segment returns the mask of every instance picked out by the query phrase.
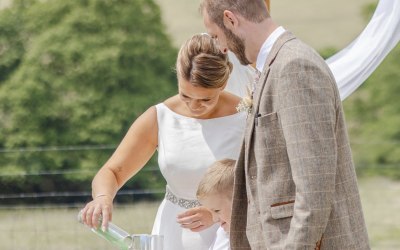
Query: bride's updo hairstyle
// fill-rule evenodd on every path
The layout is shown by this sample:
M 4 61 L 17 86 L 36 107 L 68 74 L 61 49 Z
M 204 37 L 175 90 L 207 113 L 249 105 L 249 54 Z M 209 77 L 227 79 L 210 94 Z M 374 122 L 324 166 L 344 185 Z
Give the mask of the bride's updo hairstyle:
M 233 67 L 231 62 L 229 62 L 227 54 L 222 53 L 219 49 L 215 41 L 207 34 L 198 34 L 189 39 L 182 46 L 177 57 L 176 70 L 179 79 L 179 77 L 189 82 L 193 85 L 205 88 L 219 88 L 225 85 L 228 79 Z

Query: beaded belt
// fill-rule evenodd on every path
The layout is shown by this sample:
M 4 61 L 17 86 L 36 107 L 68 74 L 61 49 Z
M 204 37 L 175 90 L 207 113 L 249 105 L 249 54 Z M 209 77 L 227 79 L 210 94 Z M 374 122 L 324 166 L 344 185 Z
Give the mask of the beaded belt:
M 198 200 L 189 200 L 177 197 L 177 196 L 170 191 L 168 187 L 166 187 L 166 191 L 165 198 L 166 199 L 175 204 L 183 208 L 188 209 L 200 206 L 201 205 Z

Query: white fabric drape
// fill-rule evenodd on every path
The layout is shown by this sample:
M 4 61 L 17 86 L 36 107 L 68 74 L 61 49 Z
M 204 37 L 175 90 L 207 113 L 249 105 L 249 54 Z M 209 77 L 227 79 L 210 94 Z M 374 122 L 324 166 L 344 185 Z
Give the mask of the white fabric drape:
M 372 73 L 379 65 L 387 55 L 398 43 L 400 39 L 400 0 L 380 0 L 373 16 L 368 24 L 361 34 L 350 44 L 345 48 L 326 60 L 327 63 L 331 69 L 337 82 L 342 101 L 356 90 Z M 230 52 L 229 57 L 234 66 L 234 69 L 228 82 L 226 89 L 235 94 L 242 97 L 246 94 L 246 86 L 253 81 L 254 69 L 250 66 L 242 66 L 234 55 Z
M 376 69 L 386 56 L 398 43 L 400 39 L 400 0 L 380 0 L 373 16 L 368 24 L 361 34 L 348 46 L 326 60 L 333 73 L 337 82 L 342 101 L 356 90 L 372 73 Z
M 229 50 L 228 54 L 229 58 L 233 65 L 233 70 L 230 75 L 227 86 L 226 86 L 225 90 L 234 94 L 240 97 L 242 97 L 246 96 L 247 92 L 247 87 L 251 85 L 254 81 L 255 69 L 251 66 L 245 66 L 241 65 L 239 61 L 235 55 L 231 52 Z

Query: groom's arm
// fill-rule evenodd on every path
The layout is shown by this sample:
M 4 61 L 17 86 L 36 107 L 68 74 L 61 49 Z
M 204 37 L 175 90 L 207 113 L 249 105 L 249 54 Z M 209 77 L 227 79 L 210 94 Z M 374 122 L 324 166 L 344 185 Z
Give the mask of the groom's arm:
M 325 68 L 304 59 L 297 59 L 290 62 L 283 70 L 278 84 L 279 112 L 282 128 L 286 143 L 288 156 L 293 178 L 296 188 L 294 211 L 286 241 L 282 249 L 315 249 L 322 237 L 330 215 L 335 187 L 335 182 L 337 155 L 335 134 L 337 102 L 338 98 L 334 79 Z

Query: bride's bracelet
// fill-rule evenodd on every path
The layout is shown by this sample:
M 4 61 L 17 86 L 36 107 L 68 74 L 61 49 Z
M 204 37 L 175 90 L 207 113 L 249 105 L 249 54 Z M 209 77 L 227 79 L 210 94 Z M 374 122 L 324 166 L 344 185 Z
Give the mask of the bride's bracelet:
M 95 196 L 94 199 L 105 196 L 109 196 L 106 194 L 99 194 Z

